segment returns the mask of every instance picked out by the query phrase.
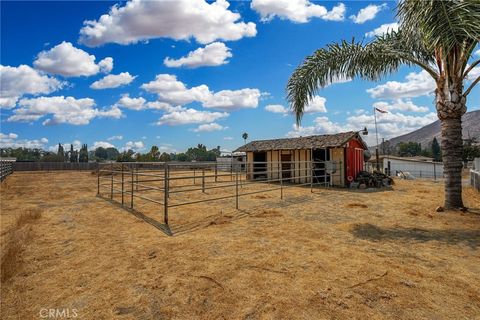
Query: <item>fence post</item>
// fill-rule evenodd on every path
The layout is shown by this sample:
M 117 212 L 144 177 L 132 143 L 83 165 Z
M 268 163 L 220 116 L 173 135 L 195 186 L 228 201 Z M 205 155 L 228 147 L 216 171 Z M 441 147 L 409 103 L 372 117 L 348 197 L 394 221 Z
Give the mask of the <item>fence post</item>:
M 136 190 L 138 193 L 138 163 L 136 166 Z
M 217 182 L 217 173 L 218 175 L 217 161 L 215 164 L 215 182 Z
M 283 168 L 281 158 L 280 156 L 279 162 L 280 172 L 279 170 L 280 180 L 280 185 L 281 187 L 280 186 L 281 194 L 281 199 L 283 199 Z
M 111 165 L 111 199 L 113 199 L 113 169 L 114 171 L 113 162 Z
M 202 169 L 202 193 L 205 193 L 205 169 Z
M 98 162 L 97 167 L 97 196 L 100 195 L 100 174 L 99 171 L 100 173 L 99 169 L 100 171 L 99 167 L 100 165 Z
M 422 171 L 420 169 L 420 178 L 422 178 Z
M 134 171 L 133 171 L 134 169 L 132 165 L 131 170 L 131 209 L 133 209 L 134 205 Z
M 239 194 L 238 190 L 239 192 L 238 185 L 238 172 L 236 172 L 236 207 L 237 211 L 239 207 L 238 198 Z
M 193 173 L 194 173 L 193 180 L 194 185 L 196 185 L 196 171 L 194 168 Z
M 164 168 L 164 222 L 167 226 L 168 224 L 168 208 L 169 188 L 169 175 L 168 164 L 165 163 Z
M 435 182 L 436 180 L 436 165 L 434 161 L 433 165 L 434 177 Z
M 310 161 L 310 193 L 313 193 L 313 161 Z
M 122 191 L 121 198 L 121 203 L 123 207 L 124 205 L 124 165 L 122 162 L 121 168 L 122 172 L 121 173 L 121 193 Z

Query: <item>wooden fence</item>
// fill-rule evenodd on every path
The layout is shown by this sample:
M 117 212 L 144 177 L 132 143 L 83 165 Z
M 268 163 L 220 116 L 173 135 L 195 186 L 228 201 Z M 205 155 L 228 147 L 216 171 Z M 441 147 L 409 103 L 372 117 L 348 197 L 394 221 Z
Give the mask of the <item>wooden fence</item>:
M 46 171 L 69 170 L 96 170 L 98 166 L 98 163 L 92 162 L 80 162 L 76 163 L 62 162 L 15 162 L 13 166 L 13 171 Z

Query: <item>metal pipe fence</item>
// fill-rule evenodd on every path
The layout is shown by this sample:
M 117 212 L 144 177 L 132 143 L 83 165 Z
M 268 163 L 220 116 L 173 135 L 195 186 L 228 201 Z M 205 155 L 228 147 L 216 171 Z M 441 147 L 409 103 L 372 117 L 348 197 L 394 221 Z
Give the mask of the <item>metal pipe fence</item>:
M 0 181 L 3 181 L 6 177 L 12 173 L 13 173 L 13 166 L 14 162 L 9 160 L 0 160 Z
M 470 183 L 473 188 L 480 192 L 480 158 L 475 158 L 471 169 L 470 170 Z
M 276 162 L 244 162 L 242 166 L 233 166 L 227 170 L 220 170 L 215 162 L 178 163 L 119 163 L 99 164 L 97 171 L 97 195 L 119 202 L 123 206 L 132 209 L 141 201 L 155 204 L 163 216 L 164 223 L 168 226 L 171 208 L 227 199 L 234 201 L 235 209 L 239 209 L 241 197 L 262 193 L 278 191 L 280 199 L 284 199 L 286 190 L 292 187 L 309 187 L 311 193 L 315 187 L 326 187 L 342 184 L 344 171 L 341 162 L 302 161 Z M 128 206 L 125 200 L 127 196 L 131 200 Z

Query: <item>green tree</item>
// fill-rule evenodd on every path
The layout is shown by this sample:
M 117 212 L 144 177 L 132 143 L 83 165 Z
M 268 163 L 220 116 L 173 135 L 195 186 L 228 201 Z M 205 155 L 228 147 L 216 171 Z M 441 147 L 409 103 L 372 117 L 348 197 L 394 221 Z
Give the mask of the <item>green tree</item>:
M 107 159 L 110 160 L 115 160 L 119 156 L 119 152 L 116 148 L 112 147 L 107 147 L 109 148 L 106 148 L 107 155 Z
M 80 150 L 78 160 L 80 162 L 88 162 L 88 149 L 86 144 L 83 144 Z
M 411 142 L 400 142 L 398 145 L 398 149 L 399 149 L 398 153 L 400 156 L 407 157 L 416 156 L 420 155 L 422 150 L 421 147 L 420 143 L 413 142 L 409 141 Z
M 72 144 L 71 145 L 69 155 L 69 161 L 72 162 L 78 162 L 78 155 L 76 150 L 74 150 L 74 148 Z
M 160 155 L 159 148 L 157 146 L 153 145 L 151 148 L 150 152 L 149 152 L 153 161 L 158 161 L 158 159 Z
M 134 161 L 133 156 L 135 153 L 133 150 L 129 149 L 130 150 L 124 151 L 118 155 L 117 161 L 120 162 L 132 162 Z
M 464 141 L 463 148 L 462 160 L 465 162 L 474 160 L 476 158 L 480 157 L 480 145 L 477 144 L 477 139 L 475 138 L 469 138 Z
M 435 136 L 432 141 L 432 147 L 431 145 L 432 152 L 432 156 L 434 159 L 434 161 L 442 161 L 442 157 L 440 145 L 437 140 Z
M 455 0 L 447 1 L 425 0 L 400 0 L 397 7 L 397 16 L 399 20 L 399 32 L 392 31 L 377 37 L 370 42 L 344 41 L 328 45 L 307 58 L 293 73 L 287 85 L 288 99 L 299 123 L 306 107 L 319 88 L 325 87 L 337 79 L 358 78 L 375 81 L 398 70 L 402 65 L 417 66 L 421 68 L 432 77 L 436 84 L 435 99 L 437 114 L 441 122 L 442 148 L 445 179 L 445 200 L 444 205 L 447 209 L 463 207 L 461 175 L 462 165 L 462 130 L 461 117 L 467 111 L 466 103 L 467 97 L 473 88 L 480 80 L 479 75 L 464 89 L 465 82 L 472 69 L 480 63 L 480 59 L 469 62 L 480 39 L 480 8 L 479 0 Z
M 106 149 L 107 148 L 99 147 L 95 149 L 94 156 L 99 159 L 104 160 L 108 159 L 108 153 Z
M 57 152 L 57 161 L 60 162 L 64 162 L 65 160 L 65 153 L 64 148 L 59 142 Z
M 162 162 L 166 162 L 171 161 L 171 157 L 170 154 L 169 154 L 165 152 L 164 152 L 160 155 L 159 160 Z
M 242 135 L 242 137 L 244 140 L 244 144 L 248 143 L 247 142 L 248 137 L 248 133 L 246 132 L 245 131 Z

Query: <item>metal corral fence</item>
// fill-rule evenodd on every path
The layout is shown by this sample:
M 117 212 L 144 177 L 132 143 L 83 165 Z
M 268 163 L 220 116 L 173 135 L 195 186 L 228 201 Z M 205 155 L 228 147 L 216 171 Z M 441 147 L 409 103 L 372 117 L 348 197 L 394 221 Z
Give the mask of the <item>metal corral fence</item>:
M 480 158 L 475 158 L 474 160 L 472 169 L 470 171 L 470 181 L 472 186 L 478 191 L 480 191 Z
M 226 199 L 231 199 L 237 210 L 240 206 L 240 198 L 249 195 L 277 191 L 280 199 L 284 199 L 284 190 L 290 187 L 309 186 L 312 193 L 316 186 L 328 186 L 343 182 L 343 171 L 341 163 L 308 161 L 296 161 L 292 162 L 259 162 L 239 163 L 224 171 L 216 162 L 180 163 L 119 163 L 99 164 L 97 171 L 97 195 L 120 203 L 127 208 L 134 209 L 139 201 L 152 203 L 161 208 L 158 212 L 163 212 L 164 223 L 168 226 L 169 222 L 169 213 L 172 208 Z
M 8 160 L 0 160 L 0 181 L 2 181 L 9 175 L 13 172 L 13 165 L 14 161 Z
M 68 170 L 96 170 L 98 165 L 96 162 L 15 162 L 13 167 L 14 171 L 45 171 Z

